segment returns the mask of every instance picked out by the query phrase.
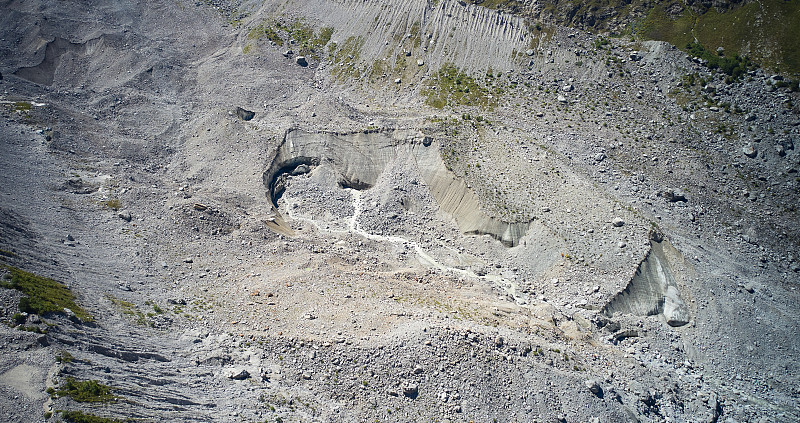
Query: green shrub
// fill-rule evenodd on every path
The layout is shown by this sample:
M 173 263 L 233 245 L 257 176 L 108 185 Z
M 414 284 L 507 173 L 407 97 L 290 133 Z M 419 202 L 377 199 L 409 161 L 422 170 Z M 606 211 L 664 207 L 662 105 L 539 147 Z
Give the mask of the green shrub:
M 733 81 L 740 79 L 748 70 L 755 67 L 748 57 L 741 58 L 738 54 L 734 54 L 732 58 L 727 57 L 713 53 L 708 50 L 699 42 L 691 42 L 686 45 L 686 49 L 690 55 L 700 58 L 706 61 L 706 66 L 710 69 L 720 71 L 731 77 Z
M 598 38 L 594 40 L 594 45 L 596 49 L 600 49 L 604 46 L 609 44 L 609 40 L 603 37 Z
M 11 318 L 16 324 L 23 324 L 27 321 L 27 316 L 23 314 L 18 312 L 18 313 L 13 314 Z
M 775 82 L 775 87 L 780 88 L 789 88 L 791 92 L 795 92 L 800 91 L 800 80 L 780 80 Z
M 427 86 L 420 92 L 427 97 L 426 104 L 439 109 L 449 106 L 477 106 L 483 108 L 492 108 L 496 103 L 496 96 L 490 98 L 490 94 L 488 90 L 472 77 L 455 67 L 451 62 L 441 68 L 427 84 Z M 499 95 L 502 91 L 494 93 Z
M 73 361 L 74 360 L 74 356 L 68 352 L 64 350 L 61 350 L 56 356 L 56 361 L 60 363 L 69 363 Z

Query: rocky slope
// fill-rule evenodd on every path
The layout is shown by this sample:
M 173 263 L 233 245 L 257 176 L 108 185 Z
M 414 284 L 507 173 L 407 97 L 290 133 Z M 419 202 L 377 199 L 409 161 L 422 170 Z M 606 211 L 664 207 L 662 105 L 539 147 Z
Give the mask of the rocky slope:
M 64 283 L 93 319 L 86 322 L 73 311 L 19 315 L 20 290 L 1 288 L 0 408 L 10 421 L 82 421 L 78 414 L 148 421 L 792 421 L 800 419 L 797 340 L 800 239 L 798 220 L 798 96 L 776 76 L 754 68 L 734 82 L 666 43 L 607 39 L 561 26 L 536 27 L 520 17 L 458 1 L 373 2 L 312 0 L 299 2 L 95 3 L 4 2 L 0 43 L 3 183 L 0 187 L 0 254 L 4 275 L 22 269 Z M 113 401 L 96 388 L 90 403 L 68 389 L 70 381 L 108 385 Z

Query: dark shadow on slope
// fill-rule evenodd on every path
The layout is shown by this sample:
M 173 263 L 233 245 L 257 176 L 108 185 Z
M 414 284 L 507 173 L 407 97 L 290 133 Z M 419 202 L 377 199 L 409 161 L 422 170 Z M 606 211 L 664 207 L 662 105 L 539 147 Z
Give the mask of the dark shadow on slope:
M 73 52 L 81 55 L 85 53 L 85 44 L 79 43 L 73 43 L 61 38 L 56 38 L 47 44 L 43 60 L 37 65 L 30 67 L 21 68 L 14 73 L 16 76 L 41 85 L 52 85 L 54 80 L 56 71 L 63 55 L 69 52 Z

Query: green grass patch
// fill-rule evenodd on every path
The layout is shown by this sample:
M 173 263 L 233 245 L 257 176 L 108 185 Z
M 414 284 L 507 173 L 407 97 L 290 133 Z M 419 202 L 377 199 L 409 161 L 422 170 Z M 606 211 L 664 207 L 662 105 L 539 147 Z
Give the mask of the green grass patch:
M 285 23 L 279 20 L 273 20 L 262 23 L 248 31 L 247 40 L 258 41 L 265 38 L 281 46 L 285 45 L 290 39 L 294 41 L 294 49 L 296 49 L 298 54 L 318 59 L 323 51 L 325 46 L 329 43 L 334 31 L 333 27 L 324 27 L 316 31 L 302 20 L 296 20 Z M 251 53 L 255 47 L 246 45 L 242 51 L 246 54 Z
M 483 108 L 493 108 L 496 104 L 496 98 L 492 97 L 487 89 L 473 78 L 460 70 L 452 64 L 448 63 L 443 66 L 431 79 L 421 93 L 426 97 L 426 105 L 441 109 L 447 106 L 475 106 Z
M 331 39 L 333 32 L 333 28 L 327 27 L 323 28 L 315 35 L 314 29 L 302 21 L 295 21 L 286 29 L 290 36 L 295 42 L 297 46 L 299 54 L 308 56 L 318 60 L 320 54 Z
M 121 209 L 122 205 L 119 199 L 110 199 L 108 200 L 103 202 L 103 205 L 115 211 L 117 211 Z
M 287 31 L 291 39 L 295 41 L 295 44 L 300 44 L 302 49 L 303 45 L 311 42 L 314 38 L 314 33 L 313 28 L 307 25 L 302 21 L 295 21 L 287 26 L 282 26 L 282 30 L 283 29 Z
M 149 317 L 153 317 L 156 315 L 163 314 L 164 310 L 157 304 L 154 301 L 148 300 L 144 302 L 146 303 L 145 304 L 150 306 L 153 308 L 153 312 L 147 313 L 148 318 Z
M 93 321 L 92 316 L 75 302 L 75 296 L 66 286 L 54 280 L 36 275 L 11 266 L 4 266 L 9 272 L 4 281 L 0 282 L 0 286 L 21 291 L 26 297 L 21 298 L 19 304 L 19 311 L 41 315 L 49 313 L 64 313 L 64 309 L 70 309 L 81 321 L 88 322 Z
M 156 314 L 153 313 L 149 316 L 139 310 L 137 306 L 134 304 L 115 297 L 110 294 L 106 296 L 114 305 L 118 307 L 123 314 L 131 317 L 137 325 L 152 327 L 154 326 L 153 322 L 148 319 L 148 317 L 152 317 Z
M 264 36 L 269 40 L 276 43 L 276 44 L 281 45 L 283 44 L 283 39 L 280 37 L 275 29 L 271 27 L 268 27 L 264 28 Z
M 33 105 L 29 102 L 22 101 L 18 101 L 13 104 L 12 110 L 20 112 L 27 112 L 31 110 Z
M 763 65 L 794 73 L 800 72 L 800 0 L 762 0 L 747 4 L 724 13 L 719 13 L 713 8 L 698 18 L 694 33 L 700 42 L 714 49 L 719 46 L 725 48 L 726 52 L 746 54 L 761 62 Z
M 384 60 L 378 59 L 373 62 L 370 73 L 370 79 L 375 80 L 381 77 L 385 73 L 389 70 Z
M 683 46 L 693 41 L 692 30 L 696 20 L 695 16 L 688 12 L 676 19 L 673 19 L 668 16 L 662 5 L 656 5 L 641 22 L 632 24 L 632 33 L 636 36 L 641 38 L 666 41 L 678 46 Z
M 360 75 L 360 70 L 357 66 L 364 40 L 360 37 L 354 37 L 350 36 L 340 46 L 335 43 L 328 44 L 328 50 L 334 64 L 333 68 L 331 72 L 337 79 L 341 80 Z
M 328 43 L 332 37 L 334 30 L 332 27 L 322 27 L 316 39 L 316 44 L 321 48 L 328 44 Z
M 253 28 L 248 32 L 247 38 L 251 40 L 259 40 L 265 38 L 279 45 L 284 45 L 284 40 L 280 36 L 276 28 L 270 23 L 264 22 Z
M 55 396 L 60 397 L 69 397 L 78 402 L 105 403 L 115 402 L 118 399 L 111 393 L 111 387 L 102 384 L 95 380 L 79 381 L 73 378 L 67 378 L 63 385 L 57 390 L 55 390 Z
M 102 417 L 91 414 L 87 414 L 80 411 L 61 411 L 61 417 L 65 422 L 74 423 L 123 423 L 134 422 L 130 419 L 126 419 L 122 420 L 113 418 Z
M 590 0 L 578 2 L 570 2 L 555 0 L 542 0 L 537 18 L 551 20 L 559 24 L 587 29 L 594 29 L 594 33 L 614 31 L 619 19 L 624 19 L 644 13 L 644 17 L 629 23 L 628 28 L 613 36 L 630 34 L 638 38 L 666 41 L 680 48 L 696 40 L 714 50 L 721 45 L 728 55 L 737 54 L 750 57 L 763 66 L 782 72 L 800 74 L 800 0 L 766 0 L 742 2 L 715 2 L 688 2 L 673 0 L 648 1 L 644 0 Z M 514 1 L 493 0 L 470 0 L 470 3 L 501 8 Z M 530 17 L 534 16 L 523 8 L 519 14 Z

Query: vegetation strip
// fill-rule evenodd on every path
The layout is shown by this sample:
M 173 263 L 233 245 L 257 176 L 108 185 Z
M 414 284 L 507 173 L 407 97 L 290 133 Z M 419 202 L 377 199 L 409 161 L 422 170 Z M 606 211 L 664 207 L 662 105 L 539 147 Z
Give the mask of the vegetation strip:
M 57 397 L 69 397 L 78 402 L 85 402 L 108 403 L 115 402 L 118 398 L 112 394 L 111 387 L 100 383 L 95 380 L 79 381 L 73 378 L 67 378 L 63 385 L 57 390 L 49 387 L 48 394 Z
M 54 280 L 36 275 L 11 266 L 4 266 L 8 271 L 5 281 L 0 282 L 0 286 L 11 289 L 15 289 L 27 295 L 20 300 L 19 307 L 21 312 L 43 315 L 50 313 L 65 313 L 65 309 L 71 310 L 81 321 L 88 322 L 93 321 L 92 316 L 75 302 L 75 296 L 66 286 Z

